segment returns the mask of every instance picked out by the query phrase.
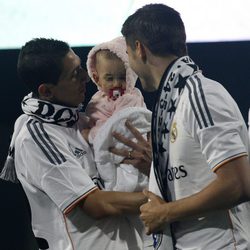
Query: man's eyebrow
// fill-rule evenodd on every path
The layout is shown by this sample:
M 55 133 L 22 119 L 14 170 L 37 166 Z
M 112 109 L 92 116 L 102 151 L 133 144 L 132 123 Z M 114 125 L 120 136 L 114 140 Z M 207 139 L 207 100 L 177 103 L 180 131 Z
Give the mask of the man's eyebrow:
M 81 66 L 82 65 L 78 65 L 78 66 L 71 70 L 70 74 L 73 75 L 77 69 L 78 70 Z
M 75 71 L 81 68 L 82 66 L 82 64 L 80 63 L 82 63 L 80 58 L 79 57 L 80 64 L 73 69 L 72 70 L 70 73 L 70 75 L 73 75 Z

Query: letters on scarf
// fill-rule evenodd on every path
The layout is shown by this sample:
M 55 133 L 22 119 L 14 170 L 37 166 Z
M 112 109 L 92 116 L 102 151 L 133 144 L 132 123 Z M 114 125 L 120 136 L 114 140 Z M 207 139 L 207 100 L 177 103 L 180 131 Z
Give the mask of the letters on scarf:
M 152 127 L 152 137 L 153 153 L 154 169 L 157 182 L 163 198 L 167 201 L 172 199 L 168 188 L 168 184 L 167 173 L 169 162 L 169 134 L 171 127 L 172 122 L 180 97 L 183 91 L 186 84 L 187 79 L 198 71 L 198 67 L 187 55 L 178 59 L 168 66 L 161 80 L 160 85 L 158 91 L 158 96 L 153 110 Z
M 75 108 L 62 106 L 60 105 L 55 104 L 42 100 L 34 98 L 32 98 L 32 94 L 30 94 L 24 98 L 22 102 L 22 108 L 24 113 L 28 115 L 35 116 L 35 117 L 43 122 L 54 124 L 67 127 L 71 127 L 72 126 L 78 121 L 79 117 L 79 107 Z

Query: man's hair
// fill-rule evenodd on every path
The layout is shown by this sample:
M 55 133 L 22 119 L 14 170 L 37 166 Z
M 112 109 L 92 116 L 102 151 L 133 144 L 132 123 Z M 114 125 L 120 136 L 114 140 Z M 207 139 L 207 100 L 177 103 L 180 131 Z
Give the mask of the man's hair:
M 41 38 L 37 38 L 28 42 L 22 47 L 18 58 L 17 69 L 18 75 L 22 82 L 24 82 L 30 91 L 31 91 L 36 95 L 38 95 L 38 88 L 40 84 L 45 83 L 55 84 L 56 85 L 63 69 L 63 59 L 70 49 L 69 45 L 62 41 L 51 39 Z
M 161 56 L 174 55 L 179 57 L 187 55 L 186 36 L 184 24 L 181 18 L 179 13 L 172 8 L 167 6 L 163 4 L 148 4 L 137 10 L 134 14 L 130 15 L 124 23 L 121 32 L 125 38 L 128 45 L 134 50 L 135 48 L 135 41 L 137 40 L 143 43 L 154 55 Z

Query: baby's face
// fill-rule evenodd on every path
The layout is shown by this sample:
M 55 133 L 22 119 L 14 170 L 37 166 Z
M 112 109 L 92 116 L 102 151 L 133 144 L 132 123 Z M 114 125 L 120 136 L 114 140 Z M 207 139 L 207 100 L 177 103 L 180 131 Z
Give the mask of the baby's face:
M 99 62 L 97 67 L 97 71 L 99 80 L 98 79 L 98 84 L 104 92 L 108 95 L 108 94 L 111 89 L 118 88 L 126 89 L 126 71 L 123 62 L 119 59 L 110 59 L 102 57 Z

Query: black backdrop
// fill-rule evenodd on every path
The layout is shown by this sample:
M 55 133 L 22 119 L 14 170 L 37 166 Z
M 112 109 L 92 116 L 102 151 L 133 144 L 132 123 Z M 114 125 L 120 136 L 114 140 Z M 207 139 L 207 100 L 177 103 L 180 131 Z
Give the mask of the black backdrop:
M 250 41 L 246 41 L 242 42 L 198 43 L 189 43 L 188 46 L 189 54 L 203 72 L 205 76 L 221 82 L 237 102 L 245 120 L 247 123 L 248 110 L 250 106 Z M 20 102 L 25 94 L 27 94 L 27 90 L 19 81 L 16 74 L 16 64 L 19 50 L 0 50 L 0 66 L 1 80 L 0 103 L 0 171 L 6 157 L 15 119 L 21 114 Z M 77 47 L 73 50 L 81 57 L 84 66 L 87 55 L 91 47 Z M 142 91 L 149 109 L 152 109 L 155 93 L 145 93 Z M 87 97 L 85 102 L 87 102 L 92 94 L 96 91 L 94 84 L 90 83 L 87 85 L 88 91 Z

